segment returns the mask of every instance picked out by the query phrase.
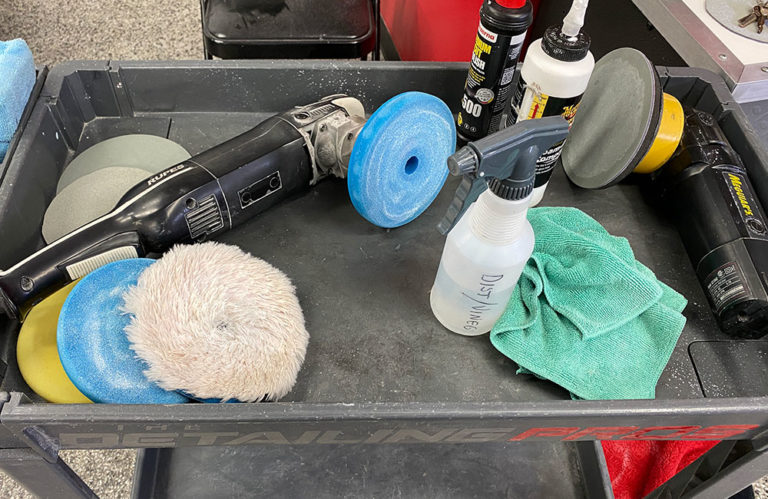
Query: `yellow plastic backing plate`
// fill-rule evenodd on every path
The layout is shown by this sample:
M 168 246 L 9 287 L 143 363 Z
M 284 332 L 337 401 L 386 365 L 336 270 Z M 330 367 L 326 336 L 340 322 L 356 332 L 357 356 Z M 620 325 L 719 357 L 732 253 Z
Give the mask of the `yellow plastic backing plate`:
M 663 93 L 662 116 L 657 134 L 650 149 L 633 171 L 637 173 L 647 174 L 655 171 L 666 163 L 671 157 L 679 145 L 682 136 L 685 120 L 682 104 L 673 96 Z
M 57 345 L 57 325 L 59 314 L 65 300 L 77 281 L 75 281 L 48 297 L 32 308 L 21 328 L 17 344 L 17 362 L 22 375 L 27 384 L 39 395 L 51 403 L 92 403 L 75 386 L 67 376 L 60 361 Z

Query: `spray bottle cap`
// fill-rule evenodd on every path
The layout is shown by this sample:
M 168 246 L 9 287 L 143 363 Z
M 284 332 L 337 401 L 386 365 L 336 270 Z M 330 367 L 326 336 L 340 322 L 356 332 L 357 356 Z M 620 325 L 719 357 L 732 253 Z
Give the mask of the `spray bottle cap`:
M 588 3 L 588 0 L 573 0 L 572 7 L 564 19 L 562 26 L 552 26 L 546 29 L 542 41 L 542 50 L 548 55 L 558 60 L 569 62 L 578 61 L 586 57 L 590 46 L 590 37 L 585 33 L 581 32 Z
M 466 210 L 487 187 L 495 194 L 507 200 L 516 200 L 523 199 L 531 194 L 535 177 L 535 164 L 541 154 L 568 134 L 568 122 L 559 115 L 535 120 L 525 120 L 477 141 L 471 142 L 449 157 L 447 161 L 451 174 L 464 177 L 445 216 L 438 226 L 438 230 L 443 234 L 447 234 Z

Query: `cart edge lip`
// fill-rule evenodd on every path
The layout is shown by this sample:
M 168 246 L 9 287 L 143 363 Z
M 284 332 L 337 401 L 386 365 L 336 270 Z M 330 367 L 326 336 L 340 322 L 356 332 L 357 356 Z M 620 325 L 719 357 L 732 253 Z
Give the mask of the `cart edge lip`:
M 451 420 L 507 420 L 519 418 L 534 418 L 551 419 L 563 417 L 608 418 L 696 417 L 703 416 L 762 414 L 768 424 L 768 397 L 623 400 L 558 400 L 535 402 L 374 402 L 352 403 L 278 402 L 251 404 L 177 404 L 173 405 L 151 404 L 65 404 L 32 403 L 22 392 L 11 392 L 9 401 L 2 406 L 2 423 L 21 422 L 27 424 L 44 423 L 53 419 L 60 423 L 97 419 L 101 422 L 157 420 L 204 420 L 237 418 L 238 421 L 264 422 L 287 421 L 335 421 L 341 419 L 363 421 L 421 420 L 426 421 Z M 166 412 L 172 406 L 173 413 Z

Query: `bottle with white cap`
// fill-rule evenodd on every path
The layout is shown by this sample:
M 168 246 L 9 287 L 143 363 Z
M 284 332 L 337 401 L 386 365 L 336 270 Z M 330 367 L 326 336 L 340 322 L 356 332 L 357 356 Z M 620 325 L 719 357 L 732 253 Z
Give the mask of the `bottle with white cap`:
M 564 19 L 562 26 L 552 26 L 547 28 L 543 37 L 531 43 L 521 70 L 521 75 L 511 103 L 508 126 L 524 120 L 559 115 L 572 123 L 595 64 L 594 58 L 589 49 L 590 37 L 582 31 L 588 0 L 574 0 L 570 10 Z M 549 180 L 562 151 L 565 140 L 546 150 L 538 160 L 536 166 L 536 176 L 531 206 L 536 206 L 541 200 Z

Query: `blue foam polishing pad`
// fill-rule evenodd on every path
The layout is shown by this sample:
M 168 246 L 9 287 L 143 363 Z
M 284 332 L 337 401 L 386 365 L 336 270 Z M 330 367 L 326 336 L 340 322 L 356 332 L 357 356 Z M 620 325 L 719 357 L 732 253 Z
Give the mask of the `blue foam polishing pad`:
M 72 290 L 64 303 L 59 316 L 57 330 L 57 345 L 61 362 L 67 375 L 76 387 L 92 401 L 103 403 L 145 403 L 170 404 L 187 402 L 187 398 L 177 392 L 164 390 L 148 380 L 143 373 L 148 366 L 135 355 L 123 330 L 130 322 L 131 316 L 122 311 L 124 291 L 135 285 L 141 272 L 155 261 L 151 259 L 141 258 L 124 260 L 107 264 L 84 277 Z
M 351 153 L 347 178 L 349 194 L 355 209 L 371 223 L 384 228 L 392 228 L 404 225 L 417 217 L 429 206 L 439 193 L 448 175 L 447 159 L 456 149 L 456 133 L 453 116 L 444 102 L 435 96 L 420 92 L 406 92 L 387 101 L 371 116 L 360 132 Z
M 7 41 L 0 41 L 0 162 L 4 158 L 35 83 L 36 75 L 35 67 L 32 53 L 25 41 L 18 39 Z

